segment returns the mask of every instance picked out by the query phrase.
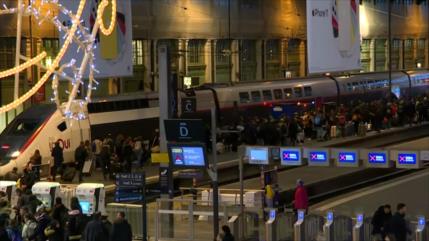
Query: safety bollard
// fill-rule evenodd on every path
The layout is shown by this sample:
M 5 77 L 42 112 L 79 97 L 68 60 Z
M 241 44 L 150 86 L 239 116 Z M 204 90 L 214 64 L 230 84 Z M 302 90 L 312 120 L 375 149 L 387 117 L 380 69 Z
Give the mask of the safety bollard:
M 362 214 L 357 214 L 356 218 L 356 222 L 353 228 L 353 241 L 364 241 L 364 215 Z
M 297 216 L 297 220 L 294 225 L 294 241 L 305 241 L 305 227 L 304 223 L 305 219 L 305 211 L 303 210 L 298 210 Z
M 334 236 L 334 227 L 333 223 L 334 221 L 334 217 L 333 212 L 329 211 L 328 213 L 327 211 L 326 219 L 325 223 L 323 227 L 323 231 L 325 240 L 333 240 Z
M 266 241 L 277 241 L 277 237 L 276 222 L 276 211 L 275 209 L 271 209 L 270 211 L 269 209 L 269 218 L 266 222 L 265 227 L 266 225 Z
M 426 221 L 424 216 L 420 216 L 419 218 L 418 216 L 418 221 L 417 226 L 415 232 L 415 240 L 418 241 L 426 241 L 426 234 L 425 236 L 426 230 Z

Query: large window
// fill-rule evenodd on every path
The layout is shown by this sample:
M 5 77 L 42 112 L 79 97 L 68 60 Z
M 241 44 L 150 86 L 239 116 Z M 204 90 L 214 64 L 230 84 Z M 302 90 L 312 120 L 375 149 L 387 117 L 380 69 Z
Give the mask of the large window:
M 277 78 L 281 76 L 280 63 L 280 40 L 270 40 L 266 41 L 266 58 L 265 56 L 266 62 L 266 78 L 268 79 L 272 79 Z
M 134 66 L 143 65 L 144 62 L 143 57 L 144 50 L 143 47 L 143 40 L 134 40 L 132 41 L 133 53 L 133 64 Z
M 2 70 L 12 68 L 15 64 L 15 49 L 16 45 L 15 38 L 0 38 L 0 69 Z
M 256 40 L 242 40 L 240 44 L 241 44 L 240 53 L 240 80 L 242 81 L 255 80 L 256 78 L 257 61 L 256 50 Z
M 216 82 L 228 82 L 230 81 L 231 61 L 231 41 L 229 40 L 219 40 L 217 41 L 216 42 L 216 54 L 215 59 L 216 57 Z
M 44 50 L 47 54 L 47 56 L 44 60 L 43 58 L 42 64 L 43 64 L 48 67 L 51 66 L 53 61 L 55 57 L 59 51 L 59 39 L 44 39 L 42 40 L 42 44 L 43 52 Z
M 397 39 L 393 39 L 392 42 L 392 48 L 391 52 L 392 56 L 392 70 L 399 70 L 403 68 L 400 65 L 400 47 L 402 43 L 402 40 Z
M 364 72 L 368 72 L 372 69 L 370 67 L 371 59 L 370 50 L 371 40 L 369 39 L 363 39 L 361 45 L 361 65 L 362 69 Z
M 417 42 L 417 49 L 416 64 L 421 64 L 419 65 L 424 66 L 425 60 L 425 53 L 426 55 L 425 46 L 425 39 L 418 39 Z
M 384 39 L 376 39 L 375 42 L 375 71 L 385 71 L 386 69 L 386 40 Z
M 291 77 L 295 77 L 300 75 L 301 62 L 300 59 L 300 50 L 301 40 L 297 39 L 292 39 L 288 41 L 287 60 L 287 70 L 291 72 Z
M 404 41 L 404 68 L 407 69 L 414 69 L 416 64 L 415 62 L 414 51 L 414 40 L 412 39 L 408 39 Z
M 198 79 L 198 84 L 203 84 L 205 81 L 205 73 L 206 69 L 205 60 L 205 54 L 204 49 L 206 41 L 204 40 L 189 40 L 188 45 L 188 76 L 194 77 L 194 79 Z

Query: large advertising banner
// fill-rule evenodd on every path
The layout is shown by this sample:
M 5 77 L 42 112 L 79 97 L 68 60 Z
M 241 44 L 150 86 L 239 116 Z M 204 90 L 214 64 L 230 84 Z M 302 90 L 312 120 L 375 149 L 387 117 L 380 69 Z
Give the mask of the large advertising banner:
M 131 4 L 130 0 L 122 0 L 117 1 L 116 20 L 116 25 L 112 34 L 108 36 L 103 35 L 100 31 L 97 35 L 95 41 L 96 46 L 94 51 L 95 57 L 95 67 L 99 72 L 94 74 L 96 78 L 130 76 L 133 74 L 132 63 L 132 21 Z M 83 25 L 91 32 L 96 20 L 97 9 L 99 0 L 87 0 L 85 8 L 82 17 Z M 78 52 L 78 44 L 73 44 L 65 55 L 61 64 L 68 63 L 71 59 L 75 59 L 76 63 L 80 63 L 84 56 L 84 52 L 81 48 Z M 75 14 L 80 1 L 76 0 L 62 0 L 60 3 Z M 111 4 L 105 9 L 103 18 L 106 26 L 108 27 L 110 23 L 111 14 Z M 58 19 L 66 26 L 71 26 L 71 21 L 69 17 L 61 13 Z M 65 31 L 60 31 L 60 44 L 63 45 Z M 65 72 L 72 76 L 71 70 L 66 69 Z M 87 72 L 88 75 L 88 67 Z
M 353 70 L 360 69 L 360 39 L 359 16 L 359 0 L 307 0 L 307 31 L 308 53 L 308 63 L 309 73 L 322 73 Z

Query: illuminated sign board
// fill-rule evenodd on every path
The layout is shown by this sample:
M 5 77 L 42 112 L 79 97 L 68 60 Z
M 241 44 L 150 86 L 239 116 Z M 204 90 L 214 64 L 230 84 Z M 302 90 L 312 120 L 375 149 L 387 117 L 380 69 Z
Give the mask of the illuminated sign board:
M 206 152 L 204 146 L 200 144 L 191 144 L 185 143 L 187 144 L 169 144 L 168 147 L 169 155 L 171 164 L 175 167 L 182 168 L 205 168 L 207 164 Z
M 268 165 L 269 163 L 269 148 L 267 147 L 259 147 L 247 146 L 246 149 L 246 155 L 248 158 L 248 160 L 249 164 L 264 165 Z
M 356 150 L 340 149 L 336 149 L 338 150 L 334 150 L 334 158 L 336 161 L 336 165 L 340 167 L 359 167 L 359 152 Z
M 421 168 L 422 164 L 419 157 L 419 152 L 417 151 L 394 151 L 394 155 L 396 163 L 396 167 L 399 168 L 404 168 L 408 169 Z
M 365 164 L 367 167 L 382 168 L 387 168 L 392 167 L 392 163 L 390 160 L 389 156 L 389 152 L 385 150 L 365 150 L 363 154 L 362 155 L 364 158 Z
M 281 164 L 287 166 L 293 166 L 302 165 L 302 158 L 301 149 L 299 148 L 281 148 L 280 151 L 280 156 Z
M 311 166 L 330 166 L 330 154 L 329 149 L 305 149 L 304 154 L 308 161 L 308 165 Z

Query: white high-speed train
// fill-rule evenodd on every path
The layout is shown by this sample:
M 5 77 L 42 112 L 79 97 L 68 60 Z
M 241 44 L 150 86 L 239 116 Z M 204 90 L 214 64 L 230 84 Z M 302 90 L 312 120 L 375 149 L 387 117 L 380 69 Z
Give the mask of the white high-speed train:
M 158 98 L 156 93 L 146 94 L 139 93 L 126 96 L 117 96 L 98 99 L 89 104 L 87 108 L 87 118 L 79 121 L 75 120 L 64 119 L 54 105 L 37 105 L 29 108 L 15 118 L 0 135 L 0 176 L 3 176 L 15 166 L 21 171 L 25 166 L 36 149 L 40 150 L 43 164 L 47 164 L 51 160 L 50 151 L 54 142 L 59 139 L 64 149 L 65 162 L 72 162 L 74 157 L 74 151 L 81 141 L 104 137 L 110 134 L 114 137 L 119 133 L 131 136 L 141 136 L 147 140 L 153 137 L 154 129 L 158 128 L 159 115 Z M 309 103 L 317 101 L 343 103 L 355 99 L 367 100 L 378 99 L 388 94 L 388 74 L 384 72 L 335 77 L 328 76 L 243 83 L 227 86 L 216 86 L 204 87 L 178 92 L 178 104 L 184 98 L 196 98 L 196 113 L 192 116 L 183 112 L 181 104 L 178 105 L 179 116 L 204 118 L 208 116 L 211 107 L 215 106 L 222 121 L 229 122 L 239 109 L 245 115 L 256 115 L 262 112 L 269 113 L 274 105 L 288 104 Z M 392 92 L 398 96 L 416 96 L 429 90 L 429 71 L 424 70 L 420 71 L 392 72 Z

